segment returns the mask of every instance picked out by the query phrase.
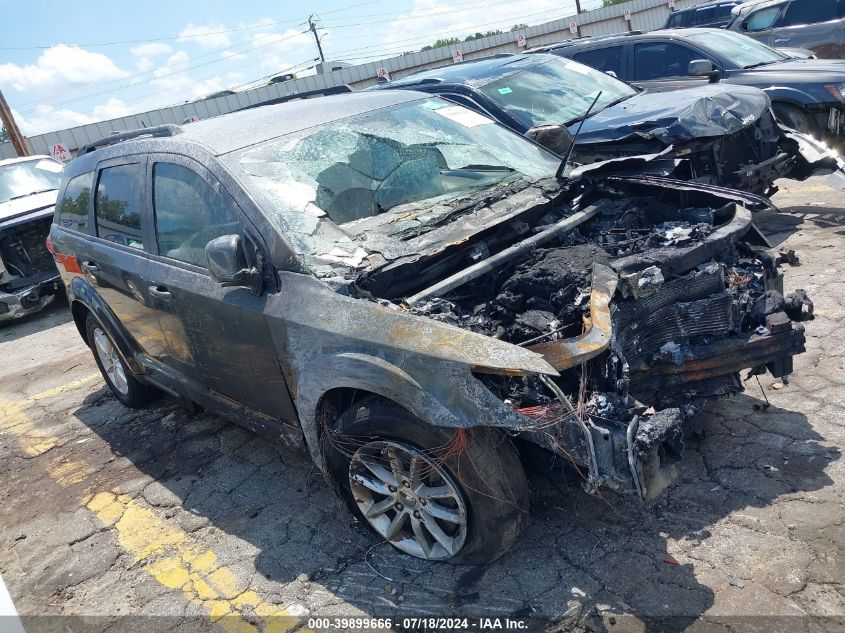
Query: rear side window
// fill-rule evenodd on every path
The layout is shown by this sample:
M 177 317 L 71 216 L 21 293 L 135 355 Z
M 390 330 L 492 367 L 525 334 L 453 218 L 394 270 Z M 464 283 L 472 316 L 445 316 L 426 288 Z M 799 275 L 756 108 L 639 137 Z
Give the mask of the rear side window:
M 843 17 L 842 10 L 844 4 L 836 0 L 794 0 L 789 6 L 786 12 L 781 26 L 792 26 L 806 24 L 814 24 L 834 20 Z
M 62 227 L 82 232 L 89 233 L 89 206 L 93 181 L 93 171 L 77 176 L 71 179 L 66 186 L 63 198 L 58 206 L 58 224 Z
M 160 255 L 206 268 L 205 247 L 208 242 L 217 237 L 241 233 L 241 227 L 235 211 L 228 200 L 197 173 L 187 167 L 177 164 L 160 162 L 155 164 L 153 170 L 153 196 L 156 235 Z
M 782 4 L 777 6 L 766 8 L 753 13 L 748 17 L 743 26 L 744 30 L 751 32 L 758 32 L 772 28 L 782 9 Z
M 684 46 L 669 42 L 641 43 L 635 46 L 635 80 L 649 80 L 662 78 L 687 76 L 690 62 L 697 59 L 702 59 L 702 55 L 691 49 Z
M 95 198 L 95 212 L 97 227 L 97 236 L 116 243 L 143 250 L 143 239 L 141 229 L 141 216 L 143 196 L 143 188 L 142 173 L 138 165 L 122 165 L 114 167 L 108 167 L 101 170 Z
M 613 47 L 590 50 L 577 53 L 572 57 L 578 62 L 592 67 L 603 72 L 613 72 L 618 78 L 622 78 L 622 46 L 615 46 Z

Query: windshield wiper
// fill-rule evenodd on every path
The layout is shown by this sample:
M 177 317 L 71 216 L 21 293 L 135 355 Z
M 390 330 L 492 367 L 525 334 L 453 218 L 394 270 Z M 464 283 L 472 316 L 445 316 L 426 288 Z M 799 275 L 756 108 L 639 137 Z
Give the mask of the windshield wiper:
M 11 197 L 7 200 L 12 200 L 21 199 L 30 196 L 48 192 L 57 190 L 52 188 L 50 189 L 39 190 Z
M 454 169 L 453 171 L 460 170 L 482 171 L 503 172 L 515 172 L 515 169 L 507 166 L 499 165 L 473 164 Z
M 584 122 L 588 117 L 604 91 L 600 91 L 588 109 L 580 123 L 575 135 L 573 137 L 572 142 L 566 154 L 562 160 L 555 174 L 555 179 L 559 180 L 565 169 L 565 168 L 569 161 L 574 150 L 578 136 L 579 136 Z
M 746 66 L 743 67 L 743 69 L 751 69 L 763 66 L 773 64 L 780 60 L 772 60 L 770 61 L 765 61 L 759 62 Z

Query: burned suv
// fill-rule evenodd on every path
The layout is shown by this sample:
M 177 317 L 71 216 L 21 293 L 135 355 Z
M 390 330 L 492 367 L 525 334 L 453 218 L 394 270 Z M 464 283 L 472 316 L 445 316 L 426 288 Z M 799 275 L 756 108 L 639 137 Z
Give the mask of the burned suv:
M 45 243 L 53 215 L 56 196 L 61 180 L 62 165 L 48 156 L 35 156 L 0 161 L 0 322 L 12 320 L 40 310 L 53 300 L 61 285 L 58 272 Z
M 682 456 L 684 421 L 708 398 L 740 392 L 739 370 L 789 376 L 793 357 L 805 348 L 802 320 L 812 315 L 812 304 L 800 290 L 784 296 L 776 264 L 760 244 L 751 219 L 769 203 L 751 194 L 651 177 L 570 180 L 556 177 L 560 160 L 548 151 L 471 110 L 421 93 L 390 91 L 355 93 L 261 107 L 192 124 L 128 133 L 68 164 L 51 239 L 76 324 L 117 400 L 142 407 L 160 390 L 229 417 L 279 444 L 301 445 L 367 525 L 403 552 L 427 559 L 466 563 L 496 559 L 514 543 L 528 516 L 529 489 L 516 446 L 529 441 L 573 463 L 589 492 L 605 488 L 650 498 L 670 484 Z

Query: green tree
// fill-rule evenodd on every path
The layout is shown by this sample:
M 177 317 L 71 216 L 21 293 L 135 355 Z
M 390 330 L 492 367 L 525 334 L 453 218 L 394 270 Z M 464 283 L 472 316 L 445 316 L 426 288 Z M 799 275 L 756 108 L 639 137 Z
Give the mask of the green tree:
M 447 46 L 452 46 L 460 43 L 462 41 L 458 38 L 453 37 L 449 38 L 441 39 L 437 39 L 433 45 L 424 46 L 421 50 L 424 51 Z
M 528 28 L 528 24 L 516 24 L 509 30 L 512 32 L 523 30 Z
M 10 138 L 5 126 L 0 126 L 0 142 L 6 142 L 10 140 Z
M 623 4 L 629 1 L 630 0 L 603 0 L 603 6 L 606 7 L 616 5 Z

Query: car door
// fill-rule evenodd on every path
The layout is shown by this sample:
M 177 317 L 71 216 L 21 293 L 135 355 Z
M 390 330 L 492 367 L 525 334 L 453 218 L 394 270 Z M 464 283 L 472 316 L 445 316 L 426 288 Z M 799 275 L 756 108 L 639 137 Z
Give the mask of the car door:
M 631 48 L 631 83 L 654 92 L 668 91 L 705 85 L 711 81 L 708 77 L 696 77 L 688 75 L 689 63 L 694 60 L 709 59 L 714 63 L 714 67 L 718 68 L 717 62 L 702 52 L 682 43 L 666 40 L 635 42 Z
M 106 160 L 100 163 L 96 170 L 93 209 L 94 225 L 91 238 L 81 243 L 78 258 L 83 274 L 114 314 L 123 328 L 135 341 L 143 353 L 152 358 L 158 357 L 164 352 L 159 335 L 155 313 L 146 290 L 149 284 L 147 278 L 149 259 L 144 249 L 149 240 L 149 232 L 143 214 L 145 158 L 129 157 Z
M 149 157 L 148 179 L 151 184 L 149 200 L 153 218 L 154 248 L 150 258 L 150 292 L 154 296 L 164 335 L 171 344 L 171 363 L 218 398 L 257 414 L 258 422 L 246 420 L 247 425 L 284 422 L 295 423 L 297 417 L 277 357 L 267 321 L 263 314 L 266 297 L 244 287 L 223 287 L 211 277 L 206 265 L 205 246 L 212 239 L 225 235 L 239 234 L 245 241 L 253 239 L 244 229 L 245 219 L 240 209 L 229 194 L 207 169 L 194 160 L 176 155 L 162 154 Z
M 775 39 L 774 30 L 780 24 L 781 18 L 789 2 L 784 2 L 776 5 L 768 5 L 752 11 L 740 21 L 736 30 L 746 35 L 773 47 L 782 46 L 790 46 L 785 43 L 775 44 Z M 811 0 L 817 2 L 820 0 Z
M 772 36 L 770 44 L 775 47 L 790 47 L 807 48 L 826 58 L 840 58 L 845 50 L 845 41 L 842 34 L 845 26 L 845 0 L 793 0 L 785 9 L 778 23 L 771 31 Z

